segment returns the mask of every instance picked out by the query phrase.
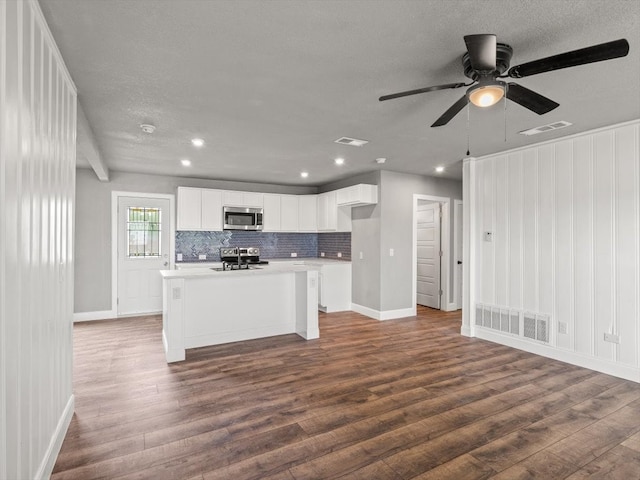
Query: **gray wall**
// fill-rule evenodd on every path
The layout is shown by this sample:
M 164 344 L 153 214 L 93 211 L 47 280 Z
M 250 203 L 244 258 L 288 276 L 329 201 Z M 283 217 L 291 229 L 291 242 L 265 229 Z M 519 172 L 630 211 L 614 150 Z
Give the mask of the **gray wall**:
M 75 290 L 74 313 L 111 310 L 111 191 L 118 191 L 171 194 L 175 194 L 178 186 L 185 186 L 274 193 L 303 194 L 317 194 L 317 187 L 296 187 L 264 184 L 236 182 L 153 175 L 136 174 L 112 171 L 110 182 L 100 182 L 93 171 L 89 169 L 76 169 L 76 176 L 75 253 L 76 257 L 75 272 Z
M 381 176 L 379 205 L 381 210 L 380 267 L 380 310 L 384 311 L 408 308 L 412 307 L 413 291 L 412 267 L 413 257 L 413 194 L 419 194 L 446 197 L 450 199 L 452 212 L 454 199 L 462 199 L 462 182 L 458 181 L 428 176 L 422 176 L 386 171 L 382 171 Z M 451 215 L 451 225 L 450 237 L 453 242 L 453 215 Z M 451 255 L 450 273 L 453 273 L 453 255 Z M 394 257 L 389 256 L 389 248 L 394 248 Z M 454 248 L 450 245 L 451 253 Z M 354 249 L 353 256 L 357 255 Z

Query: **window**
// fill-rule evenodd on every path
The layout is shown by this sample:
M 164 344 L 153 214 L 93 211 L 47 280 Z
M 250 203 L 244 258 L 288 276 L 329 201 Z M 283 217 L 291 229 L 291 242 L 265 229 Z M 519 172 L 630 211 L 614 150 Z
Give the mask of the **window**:
M 139 258 L 160 257 L 161 247 L 161 210 L 158 208 L 128 207 L 127 218 L 127 233 L 128 237 L 127 248 L 127 258 Z

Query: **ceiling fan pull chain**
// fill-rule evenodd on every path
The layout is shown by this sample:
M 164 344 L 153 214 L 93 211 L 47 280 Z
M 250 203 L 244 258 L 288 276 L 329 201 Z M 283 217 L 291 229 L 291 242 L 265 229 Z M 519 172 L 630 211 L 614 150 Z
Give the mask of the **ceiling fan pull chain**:
M 470 110 L 469 103 L 467 103 L 467 149 L 466 156 L 469 157 L 470 155 Z
M 506 115 L 507 107 L 507 98 L 506 93 L 505 91 L 505 96 L 503 97 L 504 107 L 504 141 L 506 144 L 507 140 L 507 119 Z M 505 87 L 508 88 L 508 87 L 509 86 Z

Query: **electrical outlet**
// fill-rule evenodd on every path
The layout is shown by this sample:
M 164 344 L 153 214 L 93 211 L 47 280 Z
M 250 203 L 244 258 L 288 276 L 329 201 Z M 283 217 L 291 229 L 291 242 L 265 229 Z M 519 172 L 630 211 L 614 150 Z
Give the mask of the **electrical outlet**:
M 567 334 L 568 332 L 568 326 L 566 322 L 559 322 L 558 325 L 558 333 L 561 334 Z
M 492 232 L 484 232 L 484 241 L 487 242 L 492 242 Z
M 295 252 L 291 252 L 291 254 L 290 254 L 292 258 L 293 258 L 297 257 L 297 253 Z
M 205 254 L 201 254 L 198 256 L 199 260 L 205 260 L 207 259 L 207 255 Z
M 362 261 L 363 257 L 363 252 L 359 252 L 359 259 L 361 259 Z
M 394 256 L 394 249 L 392 248 L 390 248 L 389 252 L 389 256 L 392 257 Z
M 181 261 L 183 260 L 183 256 L 180 252 L 178 255 L 177 253 L 177 261 Z
M 338 258 L 341 258 L 342 257 L 342 253 L 340 252 L 338 252 L 337 255 Z
M 325 257 L 325 252 L 320 252 L 320 257 Z
M 619 344 L 620 342 L 619 336 L 615 334 L 608 333 L 604 333 L 604 341 L 612 343 Z

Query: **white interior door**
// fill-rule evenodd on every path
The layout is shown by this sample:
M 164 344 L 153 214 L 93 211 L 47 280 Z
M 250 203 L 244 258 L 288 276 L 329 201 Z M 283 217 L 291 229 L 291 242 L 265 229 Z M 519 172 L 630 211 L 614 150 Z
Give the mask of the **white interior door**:
M 170 199 L 119 196 L 118 204 L 117 310 L 119 315 L 148 314 L 162 312 L 162 281 L 158 270 L 170 268 L 169 254 L 170 250 Z
M 418 205 L 417 218 L 417 303 L 431 308 L 440 309 L 440 275 L 441 271 L 440 264 L 440 203 L 431 203 L 424 205 Z

